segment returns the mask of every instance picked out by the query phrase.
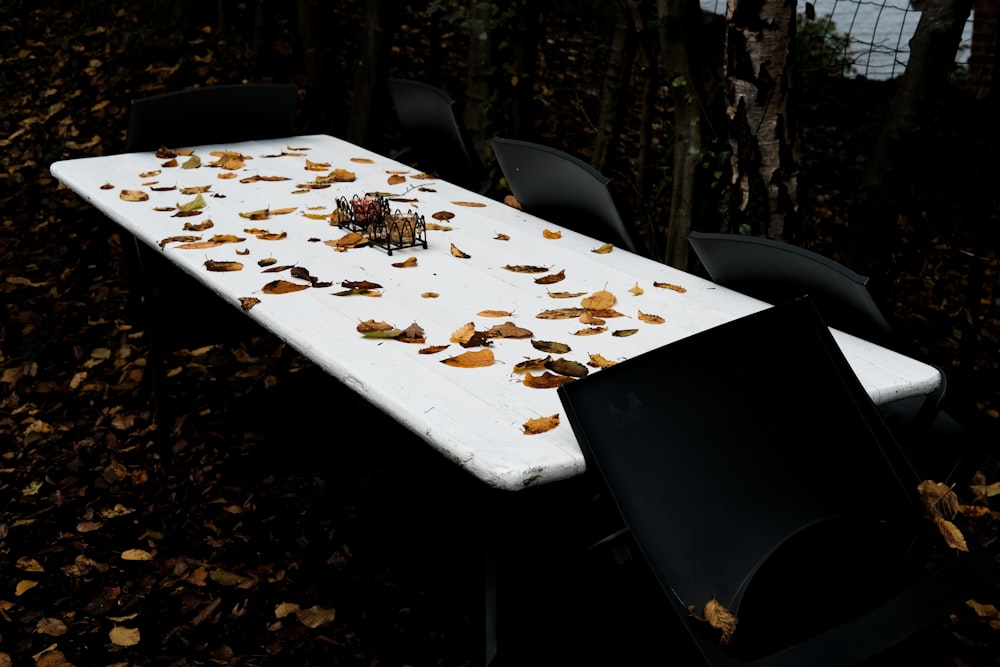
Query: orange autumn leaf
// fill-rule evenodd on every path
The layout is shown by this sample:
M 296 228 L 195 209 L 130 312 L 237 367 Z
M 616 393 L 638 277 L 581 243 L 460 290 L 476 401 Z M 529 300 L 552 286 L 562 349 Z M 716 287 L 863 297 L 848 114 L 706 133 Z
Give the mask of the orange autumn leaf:
M 351 162 L 362 164 L 374 164 L 374 160 L 368 158 L 358 157 L 349 158 Z
M 667 289 L 680 293 L 686 293 L 686 288 L 678 285 L 667 283 L 658 282 L 654 282 L 653 285 L 655 287 Z
M 276 280 L 266 284 L 261 291 L 266 294 L 283 294 L 295 292 L 308 289 L 310 285 L 298 284 L 283 280 Z
M 325 171 L 330 168 L 330 164 L 323 162 L 313 162 L 307 159 L 305 169 L 311 171 Z
M 591 310 L 601 310 L 608 309 L 616 303 L 616 298 L 614 294 L 605 290 L 594 292 L 594 293 L 583 299 L 581 303 L 582 307 Z
M 403 183 L 406 181 L 406 177 L 401 175 L 393 174 L 388 177 L 387 182 L 388 185 L 395 185 Z
M 719 641 L 720 645 L 728 645 L 730 641 L 738 623 L 737 617 L 717 600 L 713 598 L 706 603 L 704 607 L 704 614 L 705 618 L 712 627 L 721 630 L 721 635 Z
M 356 180 L 356 173 L 340 168 L 336 168 L 328 176 L 335 182 L 352 182 Z
M 492 350 L 485 348 L 474 351 L 468 351 L 456 356 L 441 361 L 441 363 L 452 367 L 467 368 L 485 367 L 493 364 L 495 360 Z
M 453 219 L 455 214 L 451 212 L 442 210 L 437 212 L 433 213 L 431 217 L 438 220 L 448 220 Z
M 651 324 L 661 324 L 665 323 L 665 319 L 663 317 L 653 314 L 648 314 L 638 310 L 638 318 L 642 321 Z
M 509 317 L 513 314 L 509 311 L 497 310 L 484 310 L 478 312 L 477 315 L 483 317 L 494 318 L 505 317 Z
M 417 257 L 412 256 L 401 262 L 396 262 L 390 265 L 396 268 L 409 268 L 417 266 Z
M 530 419 L 523 425 L 525 435 L 532 435 L 546 432 L 555 428 L 560 424 L 559 413 L 546 417 Z
M 557 273 L 551 274 L 537 278 L 534 282 L 537 284 L 553 284 L 561 281 L 565 279 L 565 270 L 563 269 Z
M 588 365 L 597 368 L 606 368 L 615 365 L 617 362 L 606 359 L 602 355 L 594 353 L 589 355 Z
M 546 228 L 543 232 L 543 238 L 548 239 L 561 239 L 561 231 L 551 231 Z
M 461 201 L 454 201 L 450 203 L 460 206 L 471 207 L 484 207 L 487 205 L 479 202 Z
M 435 354 L 447 349 L 450 345 L 433 345 L 420 349 L 417 353 L 427 355 L 431 354 Z

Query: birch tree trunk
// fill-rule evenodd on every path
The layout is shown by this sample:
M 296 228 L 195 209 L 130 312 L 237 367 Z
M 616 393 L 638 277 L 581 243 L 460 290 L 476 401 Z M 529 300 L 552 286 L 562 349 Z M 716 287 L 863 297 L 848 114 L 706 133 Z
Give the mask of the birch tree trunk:
M 729 0 L 727 10 L 727 78 L 725 91 L 732 160 L 732 226 L 744 232 L 776 239 L 792 240 L 800 232 L 797 211 L 798 146 L 792 106 L 796 1 L 792 0 Z
M 695 207 L 697 172 L 704 151 L 701 121 L 703 86 L 696 58 L 700 56 L 695 37 L 702 34 L 701 8 L 697 0 L 657 0 L 658 27 L 666 82 L 669 86 L 674 107 L 673 178 L 668 229 L 663 259 L 667 264 L 683 269 L 688 268 L 689 256 L 688 235 L 691 229 Z

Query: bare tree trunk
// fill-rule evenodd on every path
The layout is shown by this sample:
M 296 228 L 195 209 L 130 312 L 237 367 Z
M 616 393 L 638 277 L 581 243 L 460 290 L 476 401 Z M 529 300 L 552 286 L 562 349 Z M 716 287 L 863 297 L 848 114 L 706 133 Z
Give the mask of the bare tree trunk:
M 298 0 L 298 31 L 304 54 L 305 117 L 319 120 L 321 125 L 339 125 L 339 116 L 344 105 L 343 94 L 343 84 L 332 75 L 331 54 L 328 37 L 332 16 L 327 5 L 319 0 Z
M 730 0 L 727 12 L 727 74 L 726 97 L 732 159 L 733 199 L 732 211 L 734 226 L 754 234 L 765 234 L 772 239 L 792 239 L 799 233 L 797 207 L 798 147 L 792 107 L 793 56 L 796 0 Z
M 610 48 L 608 67 L 605 74 L 600 107 L 597 122 L 597 132 L 592 149 L 591 164 L 599 171 L 605 173 L 609 171 L 614 154 L 615 146 L 620 135 L 622 115 L 628 82 L 637 49 L 636 31 L 642 29 L 641 20 L 639 16 L 639 0 L 625 0 L 614 33 Z
M 684 269 L 688 268 L 689 256 L 687 237 L 692 227 L 693 212 L 695 208 L 697 167 L 704 153 L 701 123 L 703 88 L 697 64 L 696 40 L 691 37 L 700 35 L 702 24 L 700 5 L 697 0 L 657 0 L 660 42 L 665 78 L 670 87 L 674 110 L 674 135 L 671 204 L 663 260 L 673 266 Z
M 540 28 L 540 3 L 535 0 L 522 0 L 514 5 L 510 16 L 511 26 L 508 38 L 511 50 L 508 63 L 504 65 L 504 89 L 510 90 L 506 97 L 510 104 L 510 130 L 511 136 L 530 140 L 534 139 L 535 99 L 535 76 L 538 59 L 538 44 Z
M 497 8 L 495 3 L 478 0 L 471 0 L 468 19 L 469 47 L 466 98 L 463 110 L 463 119 L 471 141 L 478 152 L 482 153 L 482 147 L 486 144 L 489 124 L 488 106 L 491 102 L 493 68 L 493 43 L 492 36 Z
M 910 42 L 910 59 L 906 70 L 890 103 L 888 113 L 859 194 L 857 206 L 849 231 L 849 261 L 857 271 L 872 274 L 884 261 L 888 252 L 887 241 L 908 194 L 907 187 L 913 176 L 934 156 L 927 142 L 933 135 L 935 109 L 942 99 L 960 42 L 962 33 L 972 7 L 972 0 L 926 0 L 918 25 Z

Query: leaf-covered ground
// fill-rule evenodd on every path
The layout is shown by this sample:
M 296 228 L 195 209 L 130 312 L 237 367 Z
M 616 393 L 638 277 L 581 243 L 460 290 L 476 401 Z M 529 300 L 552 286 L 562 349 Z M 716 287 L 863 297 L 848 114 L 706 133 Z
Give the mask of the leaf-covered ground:
M 180 47 L 131 11 L 93 16 L 82 10 L 31 9 L 16 1 L 0 11 L 0 29 L 5 45 L 0 73 L 0 303 L 0 665 L 458 665 L 479 663 L 475 582 L 482 566 L 477 538 L 484 524 L 517 527 L 533 510 L 508 506 L 498 515 L 468 505 L 470 482 L 410 435 L 275 339 L 251 327 L 221 344 L 181 348 L 168 361 L 170 403 L 175 411 L 165 428 L 155 429 L 146 368 L 150 341 L 122 259 L 125 240 L 113 224 L 52 180 L 47 168 L 54 160 L 121 151 L 129 97 L 253 75 L 237 43 L 192 27 Z M 970 408 L 990 425 L 999 410 L 997 247 L 984 232 L 946 233 L 925 220 L 903 221 L 892 292 L 907 333 L 928 358 L 958 378 Z M 522 570 L 519 581 L 505 580 L 519 603 L 519 636 L 506 638 L 541 661 L 566 650 L 584 664 L 601 655 L 603 664 L 644 662 L 643 649 L 663 650 L 657 617 L 634 613 L 642 604 L 611 587 L 573 595 L 570 581 L 546 589 L 541 575 Z M 907 649 L 915 664 L 992 665 L 1000 663 L 1000 631 L 970 610 L 926 631 Z M 810 157 L 847 181 L 856 166 L 835 132 L 812 139 L 828 151 Z M 832 222 L 845 216 L 842 185 L 817 183 L 812 215 Z M 553 536 L 531 532 L 523 548 L 545 573 L 559 571 Z M 560 77 L 588 75 L 571 34 L 547 63 Z M 296 75 L 295 47 L 278 48 L 264 65 L 277 78 Z M 567 546 L 587 534 L 555 503 L 549 518 L 565 528 Z M 998 552 L 995 521 L 990 514 L 975 524 L 975 536 Z M 546 105 L 567 127 L 577 120 L 573 108 Z M 276 26 L 275 44 L 294 44 L 293 27 Z M 985 482 L 1000 480 L 991 456 L 982 462 Z M 412 471 L 421 469 L 433 483 L 414 482 Z M 587 506 L 591 497 L 580 494 L 571 507 Z M 650 629 L 655 641 L 632 643 Z M 213 322 L 195 320 L 195 335 Z M 824 238 L 837 235 L 831 222 Z

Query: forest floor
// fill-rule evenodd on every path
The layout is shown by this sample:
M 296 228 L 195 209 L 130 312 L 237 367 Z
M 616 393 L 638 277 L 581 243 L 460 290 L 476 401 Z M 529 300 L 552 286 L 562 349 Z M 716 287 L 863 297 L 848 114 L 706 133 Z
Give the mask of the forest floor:
M 631 590 L 607 582 L 596 591 L 570 578 L 572 546 L 600 533 L 600 529 L 569 518 L 566 507 L 595 502 L 588 489 L 575 487 L 545 509 L 561 531 L 530 530 L 532 500 L 497 504 L 483 493 L 481 511 L 453 501 L 467 496 L 471 482 L 413 436 L 260 329 L 225 344 L 180 349 L 168 360 L 170 402 L 181 409 L 166 429 L 156 430 L 146 371 L 149 343 L 144 319 L 134 300 L 123 258 L 124 237 L 113 224 L 52 179 L 47 168 L 55 160 L 120 151 L 129 98 L 145 92 L 234 79 L 220 56 L 192 35 L 183 59 L 146 61 L 128 55 L 139 18 L 126 12 L 108 24 L 93 25 L 72 10 L 23 9 L 0 10 L 0 30 L 8 44 L 0 70 L 0 305 L 0 664 L 47 666 L 326 665 L 480 665 L 476 585 L 482 565 L 477 536 L 488 521 L 518 532 L 539 570 L 521 569 L 507 588 L 517 600 L 515 618 L 504 621 L 507 641 L 525 656 L 507 664 L 558 664 L 571 655 L 578 665 L 671 662 L 665 621 Z M 926 359 L 946 370 L 982 438 L 981 481 L 1000 481 L 994 448 L 1000 405 L 998 247 L 991 231 L 944 232 L 925 219 L 902 220 L 889 293 L 902 329 Z M 917 665 L 1000 665 L 1000 614 L 969 607 L 922 633 L 894 655 Z M 816 244 L 834 246 L 858 163 L 846 138 L 834 130 L 811 134 L 812 214 L 823 218 Z M 980 498 L 985 514 L 969 530 L 995 554 L 1000 553 L 996 501 Z M 418 466 L 440 483 L 418 486 L 409 472 Z M 973 502 L 967 478 L 955 487 L 962 501 Z M 549 60 L 548 67 L 566 73 L 569 65 Z M 304 413 L 325 415 L 320 423 L 300 418 Z M 545 583 L 553 572 L 562 572 L 565 580 Z

